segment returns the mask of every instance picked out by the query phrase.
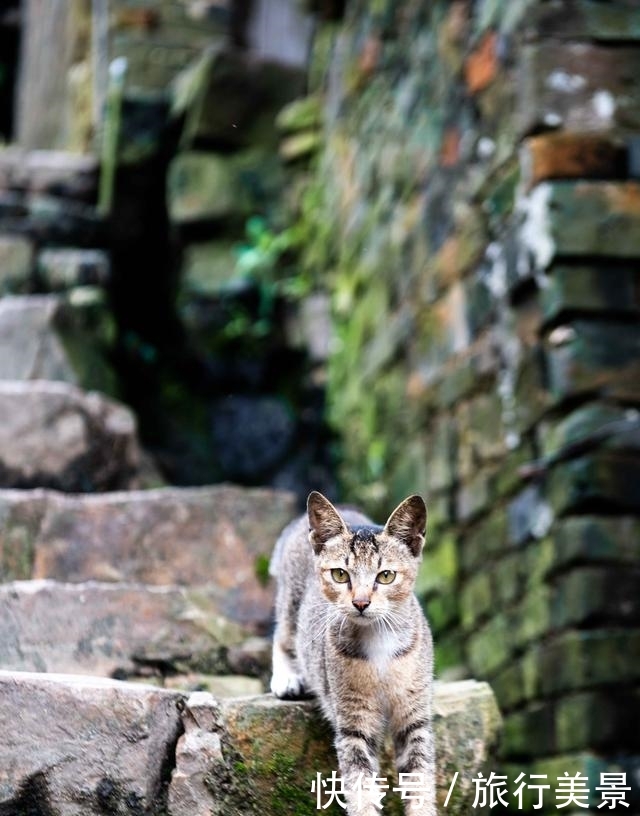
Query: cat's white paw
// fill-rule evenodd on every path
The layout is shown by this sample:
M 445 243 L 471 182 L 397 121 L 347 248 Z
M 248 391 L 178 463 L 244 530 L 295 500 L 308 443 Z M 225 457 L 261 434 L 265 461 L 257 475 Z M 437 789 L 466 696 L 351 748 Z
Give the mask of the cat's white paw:
M 301 677 L 294 673 L 282 673 L 273 674 L 270 685 L 272 693 L 280 699 L 298 698 L 305 695 L 304 685 Z

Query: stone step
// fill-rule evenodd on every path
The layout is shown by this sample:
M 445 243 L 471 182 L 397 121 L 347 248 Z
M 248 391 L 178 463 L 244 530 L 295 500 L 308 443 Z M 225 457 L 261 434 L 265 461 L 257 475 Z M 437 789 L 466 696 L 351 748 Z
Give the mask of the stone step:
M 87 495 L 69 495 L 47 490 L 0 490 L 0 581 L 39 579 L 52 579 L 68 583 L 98 581 L 207 587 L 224 617 L 263 635 L 270 625 L 274 589 L 268 584 L 267 562 L 280 531 L 296 515 L 295 496 L 282 490 L 221 485 L 199 488 L 166 488 Z
M 54 581 L 43 580 L 10 583 L 0 586 L 0 669 L 92 675 L 122 679 L 133 677 L 168 677 L 195 672 L 206 674 L 231 674 L 248 670 L 242 646 L 252 634 L 241 626 L 226 619 L 220 612 L 215 590 L 100 583 L 62 584 Z M 261 665 L 255 665 L 253 673 L 268 671 L 269 655 L 265 639 Z
M 317 814 L 316 795 L 310 791 L 319 774 L 328 779 L 337 768 L 328 728 L 321 722 L 311 702 L 280 702 L 270 695 L 221 701 L 202 691 L 191 695 L 135 684 L 76 676 L 0 672 L 0 732 L 0 811 L 8 813 L 33 812 L 71 816 L 111 813 L 142 813 L 173 816 L 230 816 L 257 813 L 268 816 Z M 500 717 L 491 691 L 485 683 L 469 681 L 437 685 L 434 705 L 438 772 L 436 781 L 440 806 L 444 803 L 456 771 L 460 771 L 446 810 L 452 816 L 468 814 L 475 790 L 471 780 L 481 769 L 486 775 L 500 727 Z M 397 785 L 395 775 L 388 774 L 390 787 Z

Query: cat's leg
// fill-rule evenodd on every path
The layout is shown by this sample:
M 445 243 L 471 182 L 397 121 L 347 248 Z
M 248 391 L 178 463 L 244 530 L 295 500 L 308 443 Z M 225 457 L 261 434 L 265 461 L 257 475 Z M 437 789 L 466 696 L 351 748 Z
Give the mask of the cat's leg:
M 281 637 L 276 629 L 273 646 L 272 659 L 272 666 L 271 691 L 278 697 L 282 699 L 298 698 L 305 695 L 303 680 L 298 670 L 295 654 L 294 645 L 291 639 Z
M 276 602 L 276 624 L 273 641 L 271 691 L 278 697 L 282 699 L 298 698 L 305 695 L 305 690 L 297 658 L 296 645 L 300 599 L 294 593 L 285 580 L 278 584 Z
M 431 687 L 426 685 L 411 688 L 411 693 L 396 698 L 390 712 L 390 725 L 393 738 L 398 776 L 398 787 L 403 800 L 406 816 L 433 816 L 437 813 L 435 798 L 435 753 L 433 729 L 431 713 Z
M 335 720 L 335 747 L 349 816 L 380 816 L 384 799 L 385 790 L 379 777 L 379 765 L 378 756 L 380 744 L 380 737 L 384 722 L 383 714 L 373 700 L 363 701 L 363 688 L 355 688 L 348 694 L 341 694 L 337 700 Z

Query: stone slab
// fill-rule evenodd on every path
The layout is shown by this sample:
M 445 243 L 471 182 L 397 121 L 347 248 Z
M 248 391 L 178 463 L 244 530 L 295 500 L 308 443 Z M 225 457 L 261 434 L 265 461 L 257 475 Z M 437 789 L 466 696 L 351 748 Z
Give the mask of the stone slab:
M 0 150 L 0 189 L 55 195 L 80 200 L 93 201 L 97 188 L 99 162 L 93 155 L 51 150 L 27 150 L 14 146 Z
M 35 813 L 62 816 L 88 816 L 92 814 L 159 813 L 166 800 L 165 783 L 172 766 L 172 756 L 181 728 L 178 707 L 183 699 L 180 694 L 160 689 L 86 677 L 0 672 L 0 726 L 3 736 L 0 746 L 0 811 L 7 813 Z
M 263 631 L 268 627 L 272 612 L 273 588 L 266 584 L 266 564 L 278 535 L 296 513 L 295 496 L 285 491 L 222 485 L 202 488 L 169 488 L 80 496 L 38 491 L 0 491 L 0 553 L 4 553 L 0 572 L 15 578 L 49 578 L 72 583 L 90 580 L 140 582 L 155 585 L 206 585 L 220 603 L 220 611 L 232 620 Z M 15 551 L 21 544 L 23 556 Z
M 64 584 L 46 580 L 8 583 L 0 586 L 0 669 L 91 675 L 123 679 L 134 676 L 158 677 L 197 670 L 210 673 L 228 673 L 227 650 L 245 640 L 246 634 L 242 627 L 225 620 L 213 599 L 206 593 L 175 587 L 148 587 L 139 585 L 98 583 Z

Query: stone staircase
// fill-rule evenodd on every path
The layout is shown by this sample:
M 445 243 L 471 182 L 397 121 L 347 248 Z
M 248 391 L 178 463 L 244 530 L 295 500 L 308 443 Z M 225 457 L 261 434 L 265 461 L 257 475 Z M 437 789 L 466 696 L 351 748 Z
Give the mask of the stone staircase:
M 100 298 L 81 283 L 62 293 L 34 294 L 34 260 L 47 251 L 47 218 L 17 203 L 12 189 L 11 208 L 0 195 L 0 229 L 7 233 L 0 264 L 11 265 L 11 284 L 0 299 L 0 734 L 0 815 L 6 816 L 73 816 L 83 814 L 206 816 L 213 814 L 300 814 L 316 812 L 319 806 L 310 784 L 337 769 L 329 734 L 309 702 L 283 703 L 263 693 L 270 669 L 269 634 L 273 594 L 266 567 L 277 534 L 296 512 L 295 496 L 280 490 L 221 485 L 197 488 L 167 487 L 139 445 L 133 412 L 112 397 L 108 367 L 100 362 Z M 468 681 L 439 686 L 436 697 L 440 800 L 444 803 L 456 771 L 460 773 L 447 808 L 454 815 L 469 809 L 473 778 L 489 760 L 499 732 L 499 715 L 489 687 Z M 87 167 L 61 172 L 61 158 L 22 162 L 23 175 L 17 180 L 0 161 L 0 189 L 8 180 L 30 191 L 40 176 L 72 190 Z M 80 266 L 72 248 L 70 274 L 78 283 Z

